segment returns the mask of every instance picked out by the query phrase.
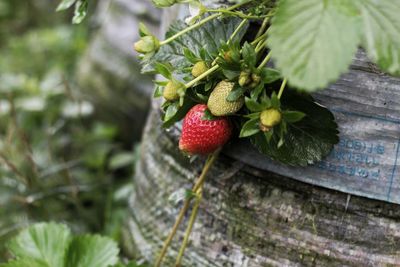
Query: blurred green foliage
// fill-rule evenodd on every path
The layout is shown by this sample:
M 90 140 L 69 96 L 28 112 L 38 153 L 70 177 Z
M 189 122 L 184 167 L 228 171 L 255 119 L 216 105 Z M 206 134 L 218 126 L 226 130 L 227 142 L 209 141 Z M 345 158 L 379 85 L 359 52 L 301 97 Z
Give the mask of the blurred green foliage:
M 95 108 L 91 103 L 80 98 L 79 89 L 74 81 L 74 68 L 86 47 L 88 35 L 87 25 L 74 26 L 70 25 L 70 19 L 54 13 L 56 1 L 41 0 L 30 1 L 1 0 L 0 5 L 0 162 L 0 262 L 7 258 L 4 246 L 7 240 L 23 227 L 39 221 L 54 221 L 65 222 L 76 232 L 100 232 L 111 236 L 118 241 L 120 234 L 122 221 L 125 216 L 127 199 L 131 189 L 130 180 L 137 151 L 124 147 L 117 139 L 118 131 L 116 127 L 97 120 L 93 116 Z

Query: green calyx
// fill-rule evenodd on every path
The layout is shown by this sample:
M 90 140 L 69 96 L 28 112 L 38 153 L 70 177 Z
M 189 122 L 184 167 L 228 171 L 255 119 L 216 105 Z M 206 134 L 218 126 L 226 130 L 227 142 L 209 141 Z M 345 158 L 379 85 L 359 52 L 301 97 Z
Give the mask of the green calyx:
M 159 41 L 155 36 L 149 35 L 148 36 L 144 36 L 138 41 L 134 44 L 134 48 L 137 52 L 142 54 L 146 54 L 150 53 L 155 52 L 159 49 L 160 45 Z
M 274 108 L 269 108 L 271 109 L 267 109 L 261 112 L 260 116 L 260 120 L 261 124 L 260 127 L 262 131 L 266 132 L 268 131 L 280 123 L 282 119 L 282 115 L 280 111 L 279 110 Z

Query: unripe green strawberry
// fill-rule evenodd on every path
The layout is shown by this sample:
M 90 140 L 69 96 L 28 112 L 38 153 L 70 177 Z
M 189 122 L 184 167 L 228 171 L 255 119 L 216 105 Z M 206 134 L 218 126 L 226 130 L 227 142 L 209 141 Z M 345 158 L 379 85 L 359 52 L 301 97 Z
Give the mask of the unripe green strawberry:
M 276 109 L 272 108 L 268 109 L 267 109 L 261 112 L 260 116 L 261 128 L 262 131 L 268 131 L 281 122 L 282 116 L 280 111 Z
M 209 69 L 206 63 L 207 62 L 202 61 L 198 61 L 193 67 L 191 72 L 194 77 L 197 77 L 204 73 Z
M 139 53 L 145 54 L 148 53 L 154 52 L 158 50 L 160 45 L 159 46 L 159 42 L 157 38 L 153 36 L 144 36 L 138 41 L 134 44 L 134 49 Z
M 184 152 L 190 154 L 208 154 L 213 152 L 224 145 L 230 138 L 232 131 L 232 125 L 226 117 L 222 117 L 211 120 L 204 119 L 204 117 L 207 106 L 203 104 L 197 104 L 187 113 L 183 121 L 182 132 L 179 142 L 179 148 Z
M 250 73 L 247 71 L 242 71 L 239 76 L 238 82 L 241 87 L 242 85 L 242 87 L 247 85 L 252 82 L 251 81 Z
M 166 100 L 171 101 L 173 101 L 179 99 L 178 89 L 181 87 L 181 84 L 178 82 L 174 80 L 170 80 L 165 87 L 163 92 L 163 96 Z
M 235 101 L 227 101 L 226 99 L 234 87 L 234 83 L 226 81 L 220 81 L 215 87 L 209 97 L 207 105 L 211 113 L 215 116 L 224 116 L 228 115 L 233 114 L 239 110 L 243 106 L 244 102 L 244 97 L 242 96 Z

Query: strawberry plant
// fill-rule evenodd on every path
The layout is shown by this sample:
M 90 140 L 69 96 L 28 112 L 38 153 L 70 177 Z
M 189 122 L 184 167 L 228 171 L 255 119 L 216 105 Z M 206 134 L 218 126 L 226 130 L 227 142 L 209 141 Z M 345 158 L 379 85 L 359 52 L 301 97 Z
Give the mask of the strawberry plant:
M 188 197 L 169 236 L 162 249 L 155 266 L 160 266 L 180 223 L 192 200 L 195 202 L 184 239 L 175 266 L 180 266 L 201 198 L 205 175 L 228 137 L 247 138 L 262 153 L 276 161 L 292 166 L 304 166 L 318 162 L 329 153 L 338 140 L 338 130 L 333 114 L 326 108 L 317 103 L 309 93 L 325 88 L 347 70 L 359 46 L 365 49 L 370 58 L 384 71 L 394 75 L 400 75 L 400 0 L 359 0 L 353 1 L 331 0 L 255 0 L 241 1 L 233 6 L 210 9 L 197 0 L 152 0 L 157 7 L 165 7 L 188 2 L 195 14 L 186 20 L 173 23 L 167 32 L 165 40 L 159 40 L 142 24 L 139 29 L 141 38 L 134 46 L 137 52 L 142 53 L 143 71 L 162 75 L 164 79 L 156 81 L 155 97 L 163 97 L 163 127 L 170 127 L 184 118 L 180 143 L 180 149 L 189 154 L 211 154 L 200 177 Z M 234 126 L 232 133 L 229 124 Z
M 145 265 L 141 265 L 131 262 L 126 265 L 118 259 L 119 249 L 115 241 L 108 237 L 87 234 L 74 236 L 66 225 L 51 223 L 37 223 L 23 230 L 8 243 L 9 253 L 14 257 L 9 262 L 0 265 L 2 267 L 24 267 L 28 266 L 35 267 L 95 267 L 107 267 L 111 266 L 118 267 L 145 267 Z

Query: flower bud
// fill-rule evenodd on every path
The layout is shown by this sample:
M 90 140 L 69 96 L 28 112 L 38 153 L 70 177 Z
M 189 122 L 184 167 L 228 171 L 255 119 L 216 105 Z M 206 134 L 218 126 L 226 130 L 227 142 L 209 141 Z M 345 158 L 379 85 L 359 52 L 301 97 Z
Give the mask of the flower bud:
M 173 0 L 152 0 L 153 4 L 157 7 L 163 8 L 164 7 L 169 7 L 177 3 L 179 1 Z
M 239 80 L 238 81 L 239 85 L 243 87 L 244 86 L 248 85 L 251 81 L 250 73 L 246 71 L 242 71 L 239 76 Z
M 207 64 L 203 61 L 200 61 L 198 62 L 193 66 L 192 71 L 193 72 L 191 72 L 194 77 L 197 77 L 204 73 L 208 70 L 208 68 Z
M 159 46 L 159 42 L 157 38 L 153 36 L 144 36 L 138 41 L 134 44 L 134 49 L 139 53 L 145 54 L 157 51 L 160 45 Z
M 272 108 L 268 109 L 267 109 L 261 112 L 260 117 L 260 121 L 261 123 L 260 128 L 261 130 L 266 132 L 268 131 L 281 122 L 282 116 L 279 110 Z
M 252 80 L 249 86 L 250 88 L 254 88 L 259 84 L 261 80 L 261 76 L 260 76 L 257 74 L 253 73 L 252 75 L 251 73 L 251 80 Z

